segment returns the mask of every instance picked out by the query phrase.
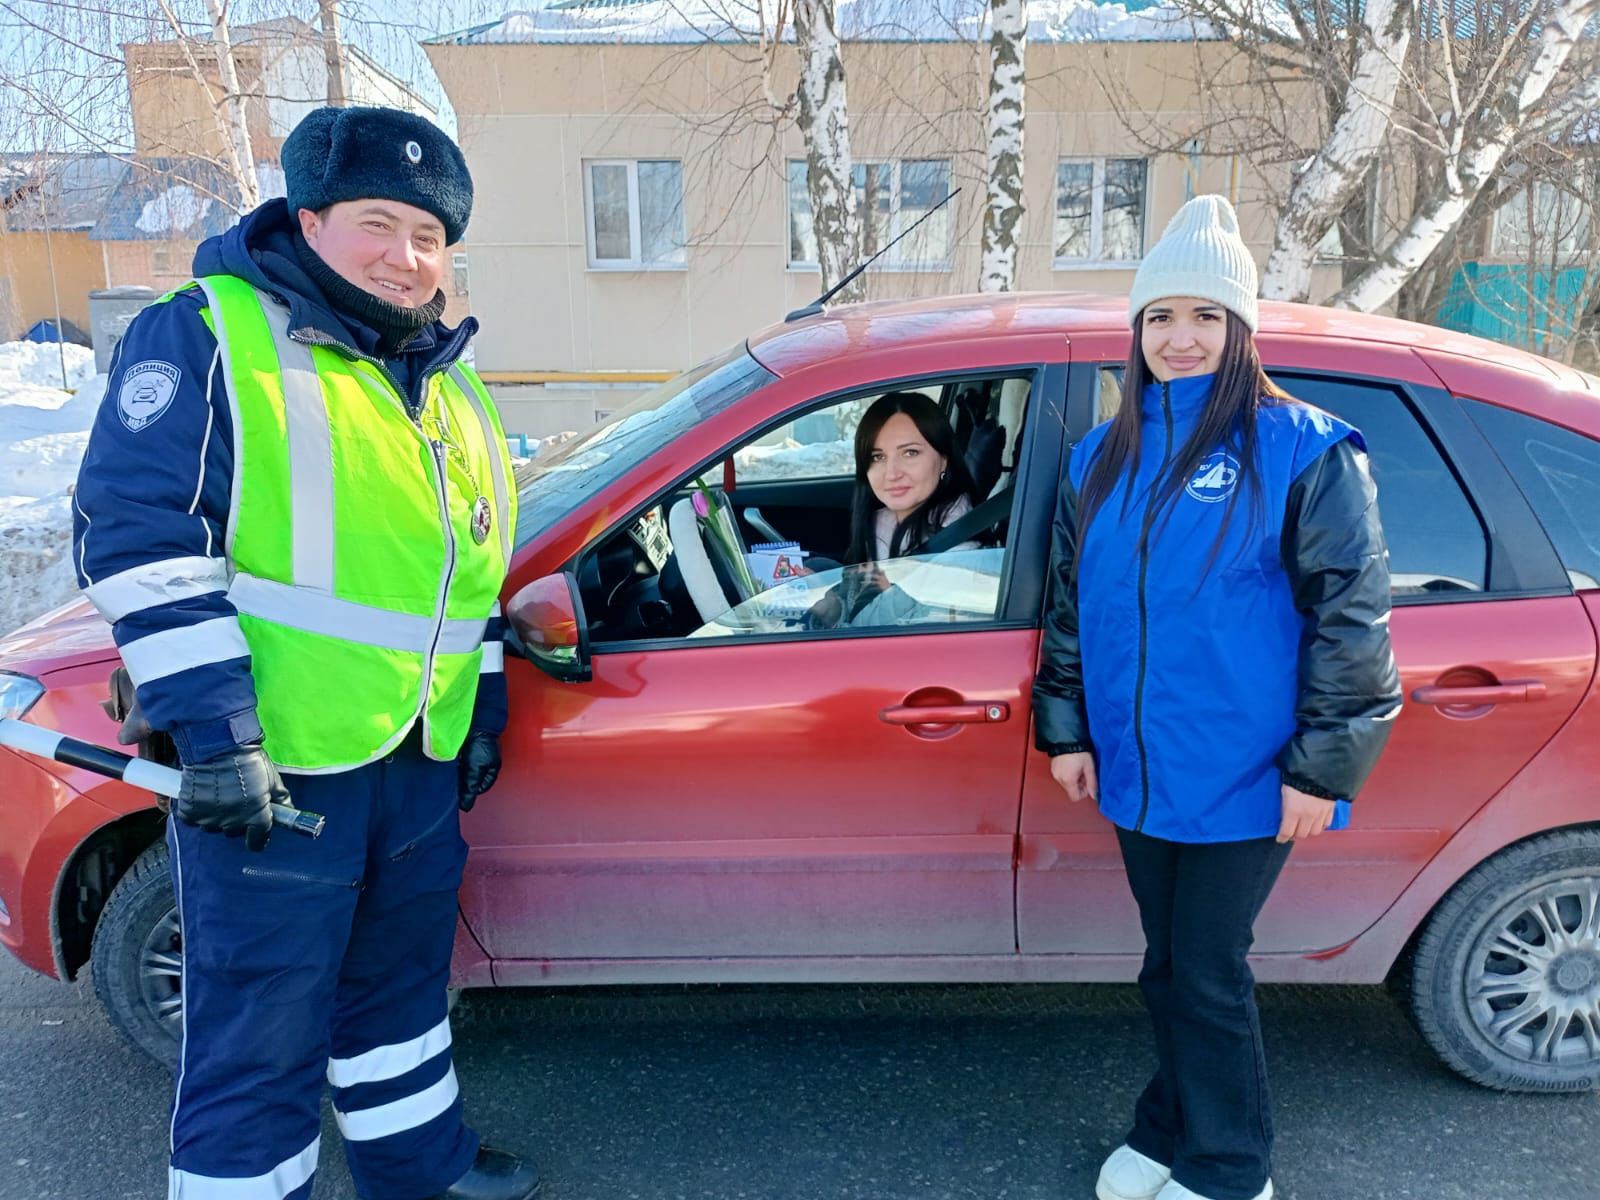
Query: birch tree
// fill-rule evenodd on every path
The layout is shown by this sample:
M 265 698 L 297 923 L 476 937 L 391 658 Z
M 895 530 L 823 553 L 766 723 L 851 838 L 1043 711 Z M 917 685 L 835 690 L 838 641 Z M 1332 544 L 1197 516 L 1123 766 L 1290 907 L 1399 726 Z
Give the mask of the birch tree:
M 1595 40 L 1583 32 L 1600 12 L 1600 0 L 1512 0 L 1504 6 L 1468 5 L 1455 0 L 1293 0 L 1275 18 L 1250 0 L 1180 0 L 1220 30 L 1253 62 L 1252 83 L 1273 96 L 1284 122 L 1278 131 L 1284 158 L 1294 165 L 1293 180 L 1279 207 L 1272 251 L 1262 278 L 1262 295 L 1277 299 L 1308 299 L 1318 244 L 1338 221 L 1364 251 L 1347 259 L 1343 283 L 1326 303 L 1370 312 L 1394 304 L 1415 277 L 1483 212 L 1478 200 L 1520 150 L 1563 129 L 1600 102 L 1600 78 L 1584 67 Z M 1363 187 L 1380 169 L 1392 188 L 1384 222 L 1371 210 Z
M 337 0 L 319 0 L 318 5 L 320 23 L 328 81 L 326 98 L 329 106 L 342 107 L 347 103 L 348 89 L 346 85 L 338 6 Z
M 1565 129 L 1600 103 L 1600 77 L 1593 68 L 1595 39 L 1583 31 L 1600 13 L 1600 0 L 1514 0 L 1499 6 L 1457 0 L 1291 0 L 1277 7 L 1251 0 L 1177 0 L 1182 8 L 1226 38 L 1211 59 L 1236 55 L 1245 67 L 1194 81 L 1212 115 L 1204 120 L 1207 153 L 1246 155 L 1253 167 L 1286 167 L 1287 188 L 1267 198 L 1278 208 L 1273 249 L 1263 276 L 1263 294 L 1276 299 L 1308 300 L 1321 240 L 1337 225 L 1344 245 L 1342 283 L 1326 303 L 1370 312 L 1393 304 L 1418 317 L 1405 295 L 1412 282 L 1492 209 L 1496 177 L 1520 155 Z M 1157 152 L 1176 152 L 1196 130 L 1171 131 L 1164 141 L 1128 96 L 1124 121 L 1136 138 Z M 1381 173 L 1381 209 L 1373 205 Z
M 4 5 L 3 31 L 26 47 L 25 52 L 0 63 L 0 93 L 7 97 L 1 108 L 21 120 L 44 120 L 54 123 L 56 144 L 124 159 L 133 170 L 149 171 L 151 166 L 127 149 L 133 141 L 129 110 L 130 70 L 122 48 L 156 42 L 175 43 L 182 60 L 176 71 L 193 80 L 208 103 L 206 118 L 222 151 L 211 163 L 226 179 L 226 187 L 180 172 L 169 172 L 171 181 L 241 213 L 259 202 L 260 194 L 248 129 L 247 96 L 241 82 L 224 0 L 206 0 L 203 17 L 178 7 L 178 0 L 112 0 L 103 7 L 89 7 L 66 0 L 22 0 Z
M 1296 176 L 1276 225 L 1274 246 L 1262 273 L 1261 292 L 1267 298 L 1303 300 L 1310 294 L 1312 264 L 1317 247 L 1362 186 L 1390 134 L 1397 92 L 1402 80 L 1416 17 L 1415 0 L 1371 0 L 1362 7 L 1360 24 L 1356 28 L 1355 64 L 1345 89 L 1334 102 L 1334 122 L 1326 140 Z
M 824 292 L 830 291 L 855 267 L 860 245 L 859 227 L 850 144 L 846 77 L 835 20 L 835 0 L 794 0 L 794 22 L 801 69 L 797 86 L 798 126 L 805 140 L 808 191 Z M 858 281 L 839 294 L 845 301 L 860 298 L 864 288 Z
M 1017 239 L 1024 213 L 1023 190 L 1023 162 L 1028 11 L 1026 0 L 990 0 L 988 111 L 986 146 L 987 201 L 984 211 L 979 288 L 987 293 L 1016 290 Z
M 236 195 L 228 199 L 238 213 L 248 212 L 260 204 L 260 192 L 248 125 L 245 95 L 241 85 L 226 13 L 221 0 L 206 0 L 210 31 L 210 45 L 206 46 L 188 33 L 169 0 L 158 0 L 160 9 L 195 79 L 212 100 L 210 109 L 224 152 L 223 162 Z M 207 69 L 201 65 L 200 54 L 207 52 L 215 59 L 221 94 L 213 90 Z
M 1454 50 L 1454 23 L 1439 29 L 1441 65 L 1449 100 L 1432 145 L 1441 163 L 1429 189 L 1417 197 L 1409 216 L 1378 254 L 1376 261 L 1355 281 L 1339 290 L 1329 304 L 1372 312 L 1393 300 L 1403 285 L 1455 231 L 1518 142 L 1568 128 L 1600 104 L 1600 75 L 1574 81 L 1566 71 L 1588 23 L 1600 13 L 1600 0 L 1563 0 L 1548 4 L 1527 4 L 1509 37 L 1478 80 L 1463 79 Z M 1563 92 L 1557 86 L 1564 81 L 1571 85 Z

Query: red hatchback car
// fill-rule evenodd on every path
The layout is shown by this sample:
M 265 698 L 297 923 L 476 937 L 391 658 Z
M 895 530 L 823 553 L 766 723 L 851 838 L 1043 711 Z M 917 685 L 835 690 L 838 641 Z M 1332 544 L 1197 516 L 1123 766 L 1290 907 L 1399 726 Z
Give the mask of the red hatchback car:
M 1042 294 L 850 306 L 780 324 L 643 397 L 609 422 L 523 467 L 516 559 L 505 595 L 524 656 L 508 663 L 513 717 L 500 784 L 462 821 L 471 849 L 461 900 L 454 980 L 462 986 L 728 981 L 1131 980 L 1143 943 L 1111 828 L 1090 805 L 1070 805 L 1030 740 L 1030 704 L 1053 510 L 1068 447 L 1115 406 L 1129 334 L 1122 300 Z M 1424 1036 L 1455 1071 L 1494 1088 L 1544 1090 L 1600 1087 L 1600 692 L 1594 683 L 1600 602 L 1600 381 L 1522 352 L 1400 321 L 1268 303 L 1259 340 L 1268 369 L 1293 394 L 1354 422 L 1369 442 L 1391 554 L 1394 635 L 1407 706 L 1348 829 L 1299 846 L 1259 923 L 1254 964 L 1263 981 L 1395 984 Z M 171 1061 L 181 1001 L 181 946 L 153 796 L 79 771 L 0 750 L 0 939 L 29 967 L 69 980 L 89 961 L 110 1017 L 137 1045 Z M 840 579 L 853 477 L 851 434 L 867 402 L 890 388 L 922 390 L 945 407 L 983 495 L 973 541 L 882 565 L 902 600 L 826 629 L 809 617 L 818 594 Z M 106 744 L 116 733 L 101 705 L 116 658 L 108 627 L 81 602 L 0 641 L 0 712 Z

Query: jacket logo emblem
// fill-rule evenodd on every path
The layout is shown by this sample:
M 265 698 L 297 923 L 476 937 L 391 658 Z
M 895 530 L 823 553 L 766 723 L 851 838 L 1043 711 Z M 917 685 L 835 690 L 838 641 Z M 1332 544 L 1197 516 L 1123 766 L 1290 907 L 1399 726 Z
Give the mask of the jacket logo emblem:
M 159 418 L 171 406 L 181 375 L 181 370 L 169 363 L 158 361 L 145 361 L 128 368 L 124 374 L 117 401 L 119 417 L 130 432 L 139 432 Z
M 1235 457 L 1224 451 L 1216 451 L 1204 459 L 1185 489 L 1187 494 L 1197 500 L 1207 503 L 1215 503 L 1226 499 L 1235 491 L 1241 465 Z

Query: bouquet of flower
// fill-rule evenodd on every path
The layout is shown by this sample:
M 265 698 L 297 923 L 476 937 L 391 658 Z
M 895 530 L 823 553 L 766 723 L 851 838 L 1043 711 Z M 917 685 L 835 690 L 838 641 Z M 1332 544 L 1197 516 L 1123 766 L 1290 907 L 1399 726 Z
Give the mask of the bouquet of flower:
M 751 572 L 732 510 L 725 497 L 713 491 L 702 480 L 696 479 L 692 505 L 707 543 L 730 573 L 739 593 L 739 603 L 749 599 L 761 591 Z

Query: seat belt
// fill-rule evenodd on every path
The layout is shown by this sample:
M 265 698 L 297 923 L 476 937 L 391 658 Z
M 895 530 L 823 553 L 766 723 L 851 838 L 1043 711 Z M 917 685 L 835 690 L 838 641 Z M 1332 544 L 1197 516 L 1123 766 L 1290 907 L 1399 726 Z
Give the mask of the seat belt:
M 920 555 L 941 553 L 971 539 L 974 535 L 985 531 L 1003 519 L 1010 507 L 1014 485 L 1008 485 L 929 538 L 914 552 Z

